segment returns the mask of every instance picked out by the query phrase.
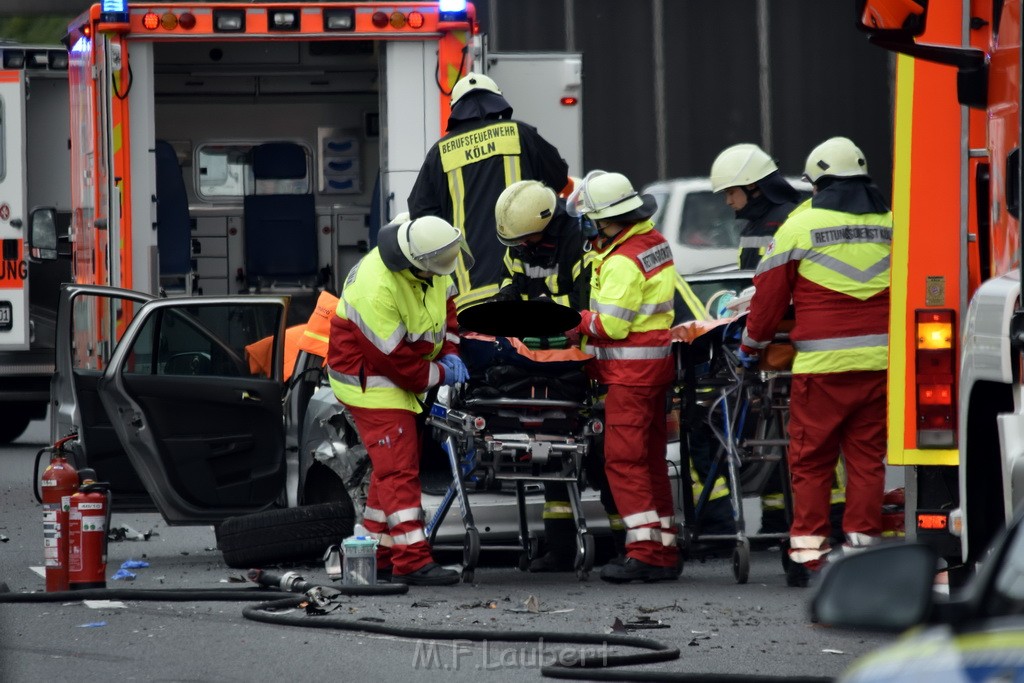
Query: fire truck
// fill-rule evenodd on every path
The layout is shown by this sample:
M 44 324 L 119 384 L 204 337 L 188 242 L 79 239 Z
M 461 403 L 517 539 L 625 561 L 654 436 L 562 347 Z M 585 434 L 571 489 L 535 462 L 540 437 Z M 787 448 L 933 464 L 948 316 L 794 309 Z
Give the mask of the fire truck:
M 66 228 L 70 219 L 69 130 L 68 118 L 67 51 L 60 46 L 0 44 L 0 241 L 3 250 L 0 265 L 0 416 L 0 444 L 15 440 L 32 420 L 44 418 L 47 409 L 50 379 L 54 372 L 54 337 L 58 284 L 70 277 L 69 261 L 44 261 L 29 259 L 24 241 L 32 206 L 53 206 L 58 227 Z
M 972 567 L 1024 497 L 1024 405 L 1021 394 L 1022 348 L 1024 325 L 1020 302 L 1021 78 L 1022 3 L 1018 0 L 964 0 L 960 2 L 927 2 L 923 0 L 859 0 L 856 14 L 870 41 L 897 54 L 893 186 L 894 233 L 892 267 L 889 392 L 889 464 L 907 466 L 907 533 L 939 547 L 944 556 Z

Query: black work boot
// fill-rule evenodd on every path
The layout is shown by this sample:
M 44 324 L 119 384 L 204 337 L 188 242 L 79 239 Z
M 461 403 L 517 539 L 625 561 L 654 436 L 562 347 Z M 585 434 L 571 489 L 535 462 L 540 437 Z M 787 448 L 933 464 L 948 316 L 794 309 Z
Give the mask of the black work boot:
M 806 563 L 790 562 L 786 569 L 786 578 L 787 586 L 794 587 L 805 588 L 815 583 L 824 566 L 824 562 L 819 560 Z
M 645 583 L 673 580 L 677 579 L 678 575 L 674 567 L 661 567 L 649 564 L 633 558 L 627 558 L 623 564 L 608 564 L 603 567 L 600 573 L 600 578 L 605 581 L 613 583 L 627 583 L 633 581 L 641 581 Z
M 455 570 L 443 568 L 435 562 L 430 562 L 419 569 L 407 574 L 392 574 L 391 582 L 409 585 L 422 586 L 452 585 L 458 583 L 460 579 L 460 573 Z
M 573 570 L 576 547 L 576 528 L 575 521 L 571 518 L 544 518 L 545 544 L 546 552 L 533 560 L 527 569 L 531 572 L 560 572 Z
M 550 551 L 532 560 L 528 568 L 529 572 L 565 572 L 572 571 L 574 567 L 573 560 Z
M 625 529 L 611 529 L 611 536 L 613 547 L 615 554 L 607 563 L 610 564 L 622 565 L 626 559 L 625 539 L 626 535 Z

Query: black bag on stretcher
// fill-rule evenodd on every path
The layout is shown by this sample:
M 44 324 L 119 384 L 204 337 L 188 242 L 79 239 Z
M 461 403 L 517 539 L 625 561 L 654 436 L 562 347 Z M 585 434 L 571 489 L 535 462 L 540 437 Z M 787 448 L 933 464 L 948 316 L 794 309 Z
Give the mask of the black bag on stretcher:
M 577 325 L 580 319 L 579 312 L 547 300 L 486 302 L 466 309 L 459 315 L 459 325 L 463 328 L 460 355 L 471 373 L 467 396 L 473 398 L 534 398 L 582 402 L 588 396 L 589 380 L 584 369 L 586 362 L 593 357 L 570 345 L 564 333 Z

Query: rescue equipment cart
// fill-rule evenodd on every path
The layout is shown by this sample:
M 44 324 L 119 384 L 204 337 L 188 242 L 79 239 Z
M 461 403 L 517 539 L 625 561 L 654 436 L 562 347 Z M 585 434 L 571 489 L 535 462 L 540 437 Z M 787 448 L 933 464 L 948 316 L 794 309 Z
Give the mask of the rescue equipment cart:
M 787 530 L 792 519 L 792 500 L 786 456 L 792 349 L 785 333 L 780 333 L 757 369 L 744 369 L 736 354 L 739 335 L 743 328 L 743 317 L 717 326 L 689 342 L 676 341 L 673 346 L 676 359 L 681 431 L 680 438 L 682 525 L 679 537 L 680 551 L 684 558 L 729 543 L 733 544 L 732 569 L 737 583 L 746 583 L 749 575 L 751 541 L 777 542 L 781 545 L 783 567 L 788 563 L 788 532 L 748 534 L 745 528 L 743 498 L 758 496 L 764 492 L 765 485 L 776 476 L 780 478 Z M 701 517 L 720 476 L 727 479 L 736 533 L 701 533 Z M 702 425 L 707 425 L 712 436 L 709 465 L 702 478 L 697 472 L 691 453 L 692 440 Z M 698 495 L 694 492 L 693 477 L 701 484 Z
M 434 537 L 455 500 L 459 501 L 460 513 L 466 530 L 463 548 L 463 581 L 472 582 L 481 547 L 479 533 L 475 525 L 466 486 L 488 488 L 514 482 L 519 524 L 519 568 L 524 571 L 538 554 L 538 536 L 528 528 L 525 493 L 528 485 L 556 481 L 565 485 L 576 527 L 575 567 L 579 580 L 586 580 L 594 564 L 595 542 L 587 527 L 580 495 L 585 460 L 594 450 L 594 439 L 603 432 L 603 422 L 594 414 L 594 393 L 583 371 L 583 359 L 541 364 L 525 358 L 518 363 L 510 339 L 493 337 L 489 340 L 463 339 L 463 355 L 472 374 L 468 384 L 440 388 L 426 421 L 435 431 L 447 454 L 452 478 L 441 504 L 425 526 L 433 547 Z M 475 346 L 494 362 L 473 362 L 473 353 L 466 348 Z

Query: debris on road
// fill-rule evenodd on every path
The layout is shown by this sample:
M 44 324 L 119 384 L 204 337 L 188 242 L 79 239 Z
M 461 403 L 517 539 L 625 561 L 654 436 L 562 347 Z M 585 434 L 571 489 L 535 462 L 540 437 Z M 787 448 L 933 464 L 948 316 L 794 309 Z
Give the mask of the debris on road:
M 147 568 L 150 566 L 148 562 L 140 560 L 129 559 L 121 564 L 121 569 L 126 569 Z
M 127 606 L 124 602 L 116 600 L 82 600 L 84 605 L 92 609 L 104 609 L 123 608 L 127 608 Z
M 546 614 L 555 614 L 572 612 L 575 608 L 570 608 L 554 610 L 544 609 L 540 608 L 540 601 L 534 595 L 530 595 L 523 603 L 523 607 L 513 608 L 506 608 L 506 611 L 519 613 Z
M 123 580 L 132 581 L 136 579 L 136 574 L 127 570 L 122 568 L 117 570 L 113 576 L 112 574 L 111 580 Z
M 157 535 L 152 530 L 142 533 L 127 525 L 121 525 L 110 529 L 107 531 L 108 540 L 112 542 L 131 541 L 148 541 L 152 535 Z
M 105 621 L 101 621 L 97 622 L 92 622 L 76 626 L 79 628 L 92 628 L 105 627 L 108 623 Z

